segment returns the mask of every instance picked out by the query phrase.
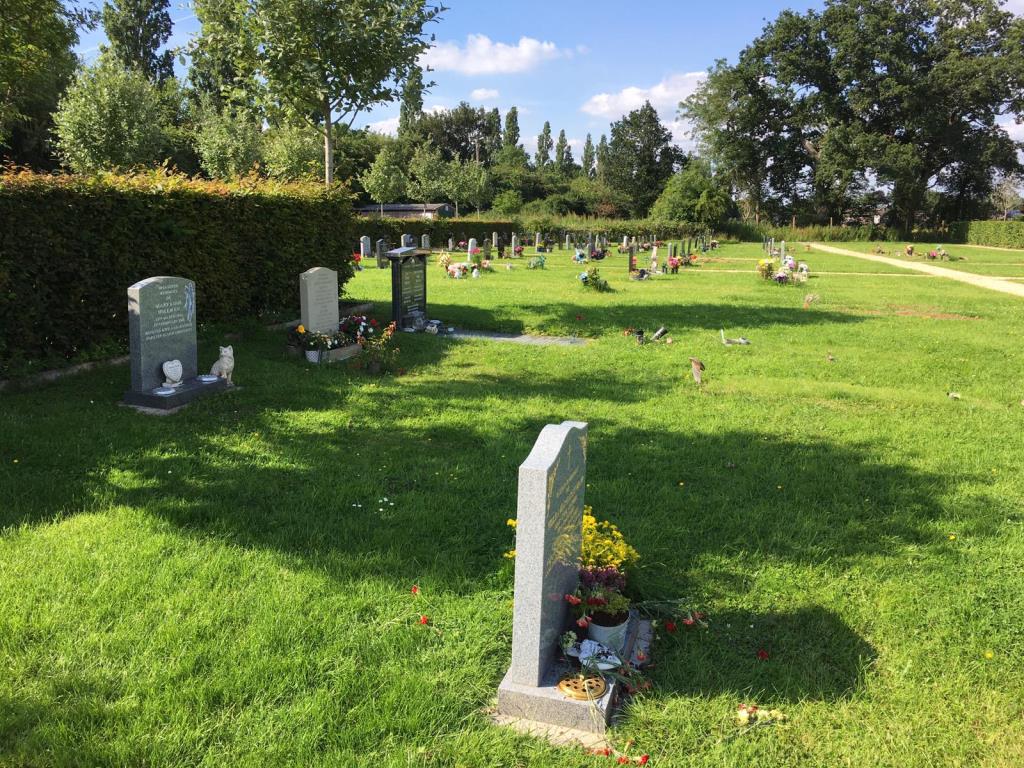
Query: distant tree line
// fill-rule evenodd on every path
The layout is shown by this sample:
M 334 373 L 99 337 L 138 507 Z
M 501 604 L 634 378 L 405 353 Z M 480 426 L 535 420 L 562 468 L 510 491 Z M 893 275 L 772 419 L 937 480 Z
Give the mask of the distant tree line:
M 649 102 L 614 122 L 605 136 L 588 135 L 577 157 L 566 133 L 545 121 L 532 156 L 524 149 L 516 106 L 504 113 L 463 103 L 452 109 L 424 111 L 424 95 L 432 86 L 418 63 L 443 8 L 421 0 L 191 0 L 200 31 L 183 49 L 170 49 L 170 0 L 106 0 L 98 10 L 58 0 L 4 0 L 0 5 L 0 152 L 6 161 L 47 169 L 63 166 L 75 172 L 164 165 L 192 174 L 229 179 L 254 173 L 284 180 L 308 179 L 347 185 L 363 202 L 452 202 L 458 209 L 491 210 L 498 216 L 652 217 L 712 226 L 734 217 L 756 222 L 814 224 L 874 221 L 905 229 L 1003 213 L 1019 207 L 1020 143 L 1012 140 L 1000 121 L 1024 118 L 1024 20 L 1001 10 L 1000 0 L 829 0 L 822 11 L 783 12 L 731 63 L 719 60 L 679 114 L 693 125 L 700 154 L 683 154 Z M 396 137 L 352 128 L 356 119 L 376 106 L 401 103 Z M 102 25 L 108 41 L 92 64 L 84 67 L 73 53 L 81 29 Z M 174 76 L 175 58 L 188 65 L 183 78 Z

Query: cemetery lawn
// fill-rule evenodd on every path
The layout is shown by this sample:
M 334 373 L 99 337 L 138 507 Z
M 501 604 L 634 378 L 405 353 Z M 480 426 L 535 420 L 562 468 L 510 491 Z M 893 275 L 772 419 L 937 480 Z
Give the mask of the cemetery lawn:
M 402 376 L 375 379 L 341 367 L 314 368 L 283 353 L 284 334 L 253 326 L 202 330 L 200 363 L 209 366 L 226 331 L 234 333 L 237 390 L 160 419 L 141 416 L 116 404 L 128 384 L 127 367 L 105 367 L 37 389 L 0 394 L 0 765 L 19 766 L 601 766 L 615 763 L 491 726 L 485 712 L 509 663 L 513 563 L 501 555 L 513 545 L 517 468 L 545 424 L 573 418 L 591 423 L 587 497 L 597 516 L 615 521 L 644 558 L 633 583 L 646 599 L 674 598 L 709 615 L 709 629 L 661 633 L 650 693 L 633 701 L 616 735 L 653 766 L 1007 766 L 1024 760 L 1024 368 L 1019 340 L 1024 302 L 1014 297 L 854 259 L 799 251 L 815 275 L 805 288 L 777 287 L 755 277 L 756 245 L 727 245 L 704 267 L 642 283 L 626 281 L 624 257 L 615 254 L 598 266 L 616 292 L 601 295 L 580 288 L 566 252 L 550 255 L 546 271 L 527 271 L 524 259 L 478 280 L 445 280 L 436 265 L 428 273 L 429 314 L 466 328 L 588 337 L 585 347 L 537 347 L 400 334 Z M 347 286 L 353 297 L 376 300 L 383 320 L 391 298 L 388 273 L 367 268 Z M 734 720 L 741 702 L 782 710 L 784 724 L 744 730 Z M 662 324 L 675 343 L 639 346 L 622 335 L 628 325 L 652 332 Z M 690 354 L 708 366 L 702 392 L 689 379 Z M 750 347 L 723 348 L 718 329 L 752 340 Z M 800 304 L 810 291 L 821 296 L 807 311 Z

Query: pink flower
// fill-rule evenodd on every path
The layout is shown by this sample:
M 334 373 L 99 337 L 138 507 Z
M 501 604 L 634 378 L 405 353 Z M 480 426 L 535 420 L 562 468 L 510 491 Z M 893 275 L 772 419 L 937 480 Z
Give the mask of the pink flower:
M 588 617 L 582 617 L 576 621 L 578 627 L 586 629 L 589 625 Z
M 411 588 L 411 594 L 416 595 L 420 594 L 420 589 L 418 585 L 413 585 Z

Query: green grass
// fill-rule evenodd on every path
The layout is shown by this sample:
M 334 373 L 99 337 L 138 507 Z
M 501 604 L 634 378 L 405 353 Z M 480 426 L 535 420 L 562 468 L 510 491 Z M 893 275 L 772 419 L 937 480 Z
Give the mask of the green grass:
M 915 254 L 912 258 L 905 255 L 906 243 L 830 243 L 830 245 L 860 252 L 874 253 L 879 246 L 883 249 L 884 255 L 912 263 L 924 263 L 965 272 L 996 277 L 1024 278 L 1024 250 L 1016 251 L 980 248 L 972 246 L 956 245 L 942 245 L 953 260 L 929 260 L 926 254 L 936 246 L 922 243 L 914 244 Z M 878 264 L 881 268 L 887 265 Z
M 710 630 L 666 635 L 657 643 L 652 693 L 634 701 L 617 733 L 658 766 L 1018 766 L 1024 753 L 1024 512 L 1022 359 L 1014 335 L 1024 319 L 1021 300 L 941 279 L 816 273 L 864 270 L 857 259 L 804 253 L 815 275 L 806 288 L 786 288 L 705 267 L 639 284 L 625 279 L 624 257 L 613 255 L 599 267 L 616 292 L 601 295 L 580 288 L 567 255 L 555 253 L 545 271 L 527 271 L 523 259 L 478 280 L 446 281 L 436 266 L 429 273 L 430 314 L 467 328 L 583 335 L 587 346 L 544 348 L 400 335 L 405 375 L 374 380 L 340 367 L 313 368 L 283 354 L 284 335 L 251 327 L 204 330 L 200 359 L 209 364 L 224 330 L 236 331 L 237 390 L 167 418 L 146 418 L 115 405 L 127 383 L 127 368 L 102 368 L 37 390 L 0 395 L 0 766 L 596 766 L 610 763 L 491 726 L 484 713 L 509 662 L 513 565 L 501 556 L 511 545 L 517 469 L 544 424 L 579 418 L 591 424 L 587 498 L 599 516 L 614 520 L 644 556 L 634 586 L 647 598 L 678 598 L 710 615 Z M 785 725 L 742 732 L 732 720 L 741 701 L 783 709 Z M 369 268 L 349 284 L 351 295 L 388 305 L 389 275 Z M 675 343 L 639 347 L 621 334 L 627 324 L 652 330 L 663 323 Z M 688 380 L 689 354 L 708 365 L 704 392 Z M 757 244 L 723 247 L 721 258 L 757 259 Z M 750 348 L 723 348 L 718 328 L 752 339 Z M 821 295 L 811 310 L 800 309 L 806 291 Z

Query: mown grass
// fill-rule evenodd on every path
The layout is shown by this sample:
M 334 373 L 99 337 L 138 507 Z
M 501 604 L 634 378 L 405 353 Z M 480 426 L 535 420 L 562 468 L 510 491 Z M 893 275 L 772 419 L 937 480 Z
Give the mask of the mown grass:
M 913 263 L 925 263 L 965 272 L 996 277 L 1024 278 L 1024 250 L 1011 250 L 989 249 L 954 244 L 941 246 L 951 256 L 951 260 L 929 260 L 926 255 L 938 245 L 914 244 L 914 255 L 909 257 L 905 254 L 906 243 L 835 243 L 834 246 L 867 253 L 874 253 L 880 247 L 884 255 Z
M 373 379 L 340 367 L 313 368 L 283 354 L 284 335 L 255 327 L 205 330 L 200 359 L 210 363 L 224 331 L 236 332 L 237 391 L 158 420 L 117 407 L 128 370 L 110 367 L 0 399 L 0 765 L 591 766 L 609 763 L 491 726 L 484 712 L 509 661 L 513 565 L 500 556 L 513 542 L 505 521 L 515 510 L 516 470 L 544 424 L 579 418 L 591 424 L 587 498 L 599 516 L 615 520 L 644 557 L 634 584 L 644 598 L 679 598 L 710 615 L 710 629 L 661 637 L 651 693 L 634 701 L 617 733 L 658 766 L 1016 766 L 1024 753 L 1024 499 L 1021 352 L 1013 336 L 1024 318 L 1020 300 L 945 280 L 869 274 L 814 276 L 806 288 L 774 287 L 752 275 L 695 270 L 642 283 L 625 280 L 624 256 L 599 265 L 616 292 L 600 295 L 580 288 L 567 255 L 555 253 L 544 271 L 527 271 L 523 259 L 478 280 L 446 281 L 436 266 L 429 273 L 430 314 L 462 327 L 590 336 L 587 346 L 544 348 L 400 335 L 402 376 Z M 747 732 L 732 721 L 741 701 L 781 708 L 789 722 Z M 388 304 L 389 274 L 368 268 L 349 285 L 352 296 Z M 675 343 L 639 347 L 621 334 L 627 324 L 653 330 L 665 323 Z M 854 258 L 802 253 L 816 273 L 862 271 Z M 707 364 L 707 387 L 699 392 L 688 378 L 690 354 Z M 721 258 L 756 259 L 757 244 L 724 247 Z M 723 348 L 720 329 L 752 339 L 750 348 Z M 800 308 L 807 291 L 822 297 L 809 310 Z

